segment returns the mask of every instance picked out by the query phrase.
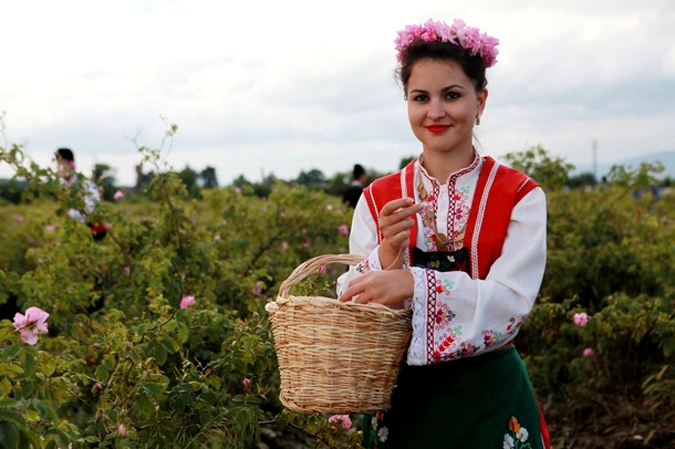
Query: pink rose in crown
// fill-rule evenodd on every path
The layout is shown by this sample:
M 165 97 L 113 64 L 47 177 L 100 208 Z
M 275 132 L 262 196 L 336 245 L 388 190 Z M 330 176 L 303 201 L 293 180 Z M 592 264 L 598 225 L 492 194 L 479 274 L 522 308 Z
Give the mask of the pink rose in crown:
M 34 345 L 38 342 L 38 333 L 47 333 L 48 329 L 46 321 L 50 314 L 36 307 L 31 307 L 26 310 L 25 315 L 17 312 L 14 317 L 13 326 L 20 334 L 20 338 L 29 345 Z

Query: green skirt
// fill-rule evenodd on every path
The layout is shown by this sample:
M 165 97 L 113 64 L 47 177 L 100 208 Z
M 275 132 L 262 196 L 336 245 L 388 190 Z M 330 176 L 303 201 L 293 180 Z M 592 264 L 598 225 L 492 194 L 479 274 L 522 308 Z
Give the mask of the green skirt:
M 548 440 L 548 434 L 544 424 L 540 424 L 540 409 L 523 362 L 513 346 L 506 349 L 498 350 L 483 355 L 423 366 L 404 366 L 397 380 L 397 385 L 392 394 L 391 408 L 385 413 L 365 416 L 363 428 L 364 446 L 368 448 L 387 449 L 451 448 L 484 449 L 520 448 L 543 449 L 543 433 Z

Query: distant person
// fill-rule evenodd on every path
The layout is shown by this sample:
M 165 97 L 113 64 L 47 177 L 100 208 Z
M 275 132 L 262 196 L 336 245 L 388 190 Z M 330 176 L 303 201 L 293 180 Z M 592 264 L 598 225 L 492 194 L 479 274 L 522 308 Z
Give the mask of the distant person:
M 91 219 L 90 215 L 94 210 L 101 197 L 100 191 L 94 182 L 86 178 L 81 184 L 82 194 L 82 209 L 78 209 L 72 208 L 68 210 L 67 215 L 85 224 L 90 228 L 94 240 L 102 240 L 106 235 L 107 231 L 107 227 L 106 223 L 100 223 Z M 74 153 L 69 148 L 59 148 L 55 153 L 55 157 L 57 164 L 57 172 L 64 185 L 70 187 L 76 184 L 78 178 L 75 163 Z
M 353 168 L 353 180 L 351 185 L 347 188 L 343 194 L 343 202 L 351 208 L 355 208 L 357 203 L 360 198 L 366 182 L 366 170 L 359 164 L 355 164 Z

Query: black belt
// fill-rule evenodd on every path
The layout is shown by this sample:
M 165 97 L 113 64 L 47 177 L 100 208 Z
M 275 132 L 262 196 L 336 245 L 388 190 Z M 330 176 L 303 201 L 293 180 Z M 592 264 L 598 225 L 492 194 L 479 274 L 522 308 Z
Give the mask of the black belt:
M 462 271 L 469 272 L 469 253 L 466 247 L 456 251 L 437 251 L 425 252 L 415 246 L 412 250 L 412 265 L 418 267 L 431 269 L 442 272 L 457 271 Z

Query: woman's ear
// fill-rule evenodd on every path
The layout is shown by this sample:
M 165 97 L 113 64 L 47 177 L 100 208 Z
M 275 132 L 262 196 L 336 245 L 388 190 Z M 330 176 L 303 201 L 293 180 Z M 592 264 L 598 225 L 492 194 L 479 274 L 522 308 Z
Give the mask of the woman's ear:
M 485 107 L 488 96 L 488 88 L 484 88 L 478 93 L 477 97 L 478 101 L 478 110 L 479 114 L 477 115 L 482 115 Z

